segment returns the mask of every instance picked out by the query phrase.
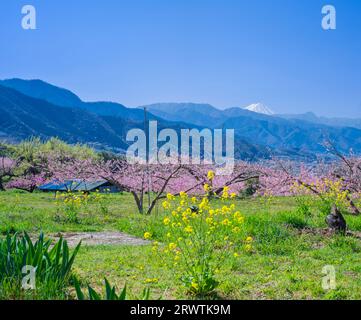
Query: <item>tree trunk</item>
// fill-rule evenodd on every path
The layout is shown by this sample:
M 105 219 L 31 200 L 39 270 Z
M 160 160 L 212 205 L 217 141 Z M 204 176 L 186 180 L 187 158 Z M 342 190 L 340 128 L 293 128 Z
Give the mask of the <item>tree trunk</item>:
M 139 213 L 142 214 L 143 214 L 143 198 L 139 198 L 139 197 L 136 192 L 133 191 L 131 192 L 135 200 L 137 207 Z
M 147 211 L 147 215 L 151 214 L 152 210 L 153 210 L 155 205 L 156 205 L 156 202 L 160 199 L 158 198 L 154 199 L 151 203 L 151 204 L 148 209 Z

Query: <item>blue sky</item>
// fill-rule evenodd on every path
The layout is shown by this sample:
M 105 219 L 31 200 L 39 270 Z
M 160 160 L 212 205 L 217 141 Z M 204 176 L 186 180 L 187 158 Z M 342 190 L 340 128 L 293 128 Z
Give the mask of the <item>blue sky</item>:
M 18 77 L 27 79 L 38 78 L 70 89 L 85 100 L 112 100 L 131 106 L 162 102 L 205 102 L 221 108 L 246 105 L 256 102 L 263 102 L 278 113 L 298 113 L 312 111 L 320 115 L 333 116 L 361 117 L 361 1 L 357 0 L 262 0 L 237 1 L 227 0 L 61 0 L 2 0 L 0 6 L 0 78 Z M 321 27 L 321 7 L 326 4 L 333 4 L 337 11 L 337 30 L 325 32 Z M 21 25 L 21 7 L 25 4 L 33 4 L 37 10 L 37 30 L 22 30 Z

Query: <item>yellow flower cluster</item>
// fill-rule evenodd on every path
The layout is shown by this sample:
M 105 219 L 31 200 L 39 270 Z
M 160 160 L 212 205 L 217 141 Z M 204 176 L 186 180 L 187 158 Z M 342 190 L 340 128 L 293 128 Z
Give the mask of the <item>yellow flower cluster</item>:
M 68 221 L 76 222 L 78 219 L 78 215 L 82 209 L 86 212 L 90 203 L 96 205 L 98 210 L 103 214 L 108 214 L 108 208 L 106 203 L 104 194 L 100 193 L 98 189 L 96 192 L 91 193 L 74 191 L 69 190 L 66 192 L 57 192 L 55 198 L 58 211 L 63 211 L 67 217 Z
M 56 197 L 57 203 L 58 205 L 62 203 L 69 205 L 73 205 L 79 207 L 83 204 L 84 204 L 88 202 L 88 194 L 83 192 L 78 192 L 76 193 L 74 192 L 69 191 L 65 193 L 56 192 Z
M 57 192 L 55 197 L 57 201 L 58 204 L 62 202 L 66 204 L 71 203 L 81 206 L 80 205 L 88 204 L 90 202 L 94 203 L 98 203 L 104 200 L 105 196 L 98 191 L 100 190 L 96 190 L 96 192 L 90 193 L 89 193 L 82 191 L 77 192 L 68 190 L 67 192 Z M 105 191 L 108 190 L 107 188 Z
M 290 188 L 293 193 L 298 194 L 306 195 L 310 195 L 314 196 L 315 192 L 321 196 L 324 201 L 335 204 L 339 206 L 348 206 L 347 200 L 350 195 L 350 191 L 346 189 L 342 179 L 333 180 L 326 178 L 323 179 L 319 179 L 315 182 L 310 183 L 308 186 L 303 183 L 295 182 Z
M 170 207 L 170 203 L 168 201 L 164 201 L 162 204 L 163 208 L 166 210 L 168 210 Z
M 223 189 L 222 194 L 222 199 L 228 199 L 230 196 L 229 191 L 229 187 L 225 186 Z
M 167 199 L 162 204 L 167 214 L 163 219 L 163 224 L 165 231 L 165 237 L 160 246 L 157 241 L 153 243 L 152 251 L 163 255 L 170 256 L 171 260 L 166 260 L 171 262 L 173 267 L 177 266 L 189 278 L 188 287 L 193 291 L 202 290 L 203 285 L 200 279 L 204 279 L 198 273 L 210 269 L 209 274 L 214 274 L 216 269 L 219 270 L 224 257 L 229 256 L 238 257 L 242 248 L 247 252 L 251 252 L 253 239 L 248 236 L 244 242 L 242 239 L 244 230 L 243 226 L 245 218 L 237 208 L 234 203 L 229 204 L 229 199 L 233 199 L 236 195 L 229 192 L 229 187 L 224 187 L 222 194 L 222 201 L 220 206 L 218 201 L 211 201 L 207 196 L 200 199 L 194 197 L 190 197 L 184 192 L 180 192 L 179 198 L 167 193 Z M 152 235 L 146 231 L 144 238 L 149 239 Z M 214 175 L 209 173 L 208 178 L 214 179 Z M 208 189 L 207 184 L 204 189 Z
M 152 236 L 153 235 L 149 232 L 145 232 L 144 235 L 144 239 L 150 239 Z
M 144 282 L 148 284 L 152 283 L 156 283 L 160 280 L 157 278 L 146 278 Z
M 215 175 L 214 171 L 209 171 L 207 175 L 208 180 L 211 181 L 214 179 Z
M 252 250 L 252 248 L 253 238 L 249 236 L 249 238 L 248 236 L 245 240 L 245 244 L 244 248 L 246 252 L 251 252 Z
M 204 186 L 203 187 L 205 192 L 207 192 L 207 193 L 212 191 L 212 189 L 210 185 L 208 184 L 204 184 Z
M 171 201 L 175 200 L 175 196 L 170 193 L 167 194 L 167 198 L 170 202 Z

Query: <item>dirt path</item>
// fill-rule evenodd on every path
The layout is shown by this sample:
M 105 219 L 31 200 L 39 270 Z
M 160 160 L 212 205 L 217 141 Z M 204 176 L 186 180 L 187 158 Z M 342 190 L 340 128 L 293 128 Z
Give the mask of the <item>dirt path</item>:
M 92 246 L 97 245 L 146 245 L 151 243 L 146 240 L 129 235 L 124 233 L 118 232 L 65 232 L 51 235 L 50 238 L 57 240 L 61 237 L 66 240 L 70 246 L 75 247 L 81 240 L 83 245 L 88 245 Z
M 325 228 L 313 228 L 308 227 L 298 230 L 299 235 L 300 234 L 308 234 L 326 236 L 334 236 L 334 232 L 329 229 Z M 346 234 L 346 236 L 350 236 L 356 238 L 361 239 L 361 232 L 357 231 L 347 231 Z

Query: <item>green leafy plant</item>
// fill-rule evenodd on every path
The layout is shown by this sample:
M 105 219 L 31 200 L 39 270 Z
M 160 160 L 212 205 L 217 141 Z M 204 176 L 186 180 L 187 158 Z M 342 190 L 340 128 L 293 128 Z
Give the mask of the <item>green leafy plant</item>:
M 74 279 L 74 285 L 76 292 L 78 300 L 127 300 L 127 289 L 126 285 L 117 295 L 115 286 L 111 286 L 109 282 L 106 278 L 104 279 L 105 285 L 105 292 L 103 297 L 98 293 L 89 285 L 87 287 L 88 292 L 87 296 L 84 294 L 78 281 L 75 277 Z M 145 288 L 140 299 L 143 300 L 149 300 L 150 294 L 150 288 Z
M 95 204 L 99 212 L 104 215 L 108 214 L 109 212 L 108 206 L 106 200 L 106 196 L 98 190 L 95 191 L 97 192 L 91 193 L 89 194 L 88 198 L 88 202 L 91 203 Z M 111 190 L 107 189 L 105 191 L 106 193 L 110 191 Z
M 57 209 L 58 213 L 65 213 L 66 221 L 72 223 L 79 223 L 79 214 L 82 212 L 88 212 L 90 209 L 89 205 L 94 205 L 101 214 L 105 215 L 109 213 L 108 206 L 106 200 L 105 195 L 97 191 L 92 193 L 76 191 L 69 191 L 68 192 L 58 193 L 56 195 L 56 201 Z
M 64 212 L 67 222 L 74 223 L 79 223 L 79 215 L 81 208 L 87 205 L 88 199 L 88 194 L 83 192 L 73 192 L 69 191 L 64 193 L 56 193 L 56 202 L 58 211 Z
M 0 240 L 0 296 L 14 296 L 14 298 L 21 298 L 26 296 L 30 293 L 22 290 L 23 266 L 32 266 L 35 271 L 36 289 L 30 294 L 34 297 L 49 298 L 63 295 L 67 284 L 68 285 L 71 273 L 71 269 L 80 247 L 80 242 L 71 255 L 67 243 L 62 238 L 51 248 L 51 240 L 45 240 L 44 236 L 42 233 L 34 244 L 28 234 L 26 233 L 20 238 L 18 234 L 12 235 L 8 235 L 4 238 Z
M 310 197 L 299 195 L 300 196 L 296 196 L 295 199 L 297 206 L 296 210 L 298 214 L 305 217 L 306 218 L 310 218 L 312 215 L 311 209 L 310 205 L 311 205 L 310 201 L 311 201 Z
M 312 200 L 322 215 L 326 215 L 330 213 L 332 206 L 335 205 L 343 211 L 347 211 L 349 207 L 350 203 L 350 192 L 342 179 L 335 180 L 331 180 L 327 178 L 323 178 L 318 180 L 315 182 L 308 185 L 303 183 L 295 182 L 293 186 L 291 187 L 291 191 L 296 195 L 296 199 L 298 204 L 301 211 L 309 211 L 309 202 L 308 204 L 304 201 L 310 201 L 308 197 L 303 197 L 307 195 L 312 197 Z M 300 202 L 300 199 L 304 199 Z
M 229 204 L 229 198 L 235 198 L 235 194 L 229 194 L 229 189 L 225 186 L 221 195 L 222 207 L 216 207 L 206 196 L 200 200 L 194 197 L 190 198 L 185 192 L 181 192 L 179 198 L 167 193 L 167 200 L 162 203 L 166 213 L 163 222 L 167 234 L 161 245 L 157 241 L 153 241 L 153 253 L 159 255 L 177 275 L 188 292 L 196 297 L 203 298 L 214 293 L 219 284 L 217 274 L 221 271 L 224 261 L 230 257 L 238 257 L 243 253 L 248 254 L 252 253 L 252 237 L 245 237 L 242 242 L 243 233 L 242 229 L 244 221 L 244 217 L 236 208 L 234 203 Z M 152 236 L 151 232 L 145 232 L 144 237 L 149 240 Z M 204 189 L 208 189 L 208 184 Z

